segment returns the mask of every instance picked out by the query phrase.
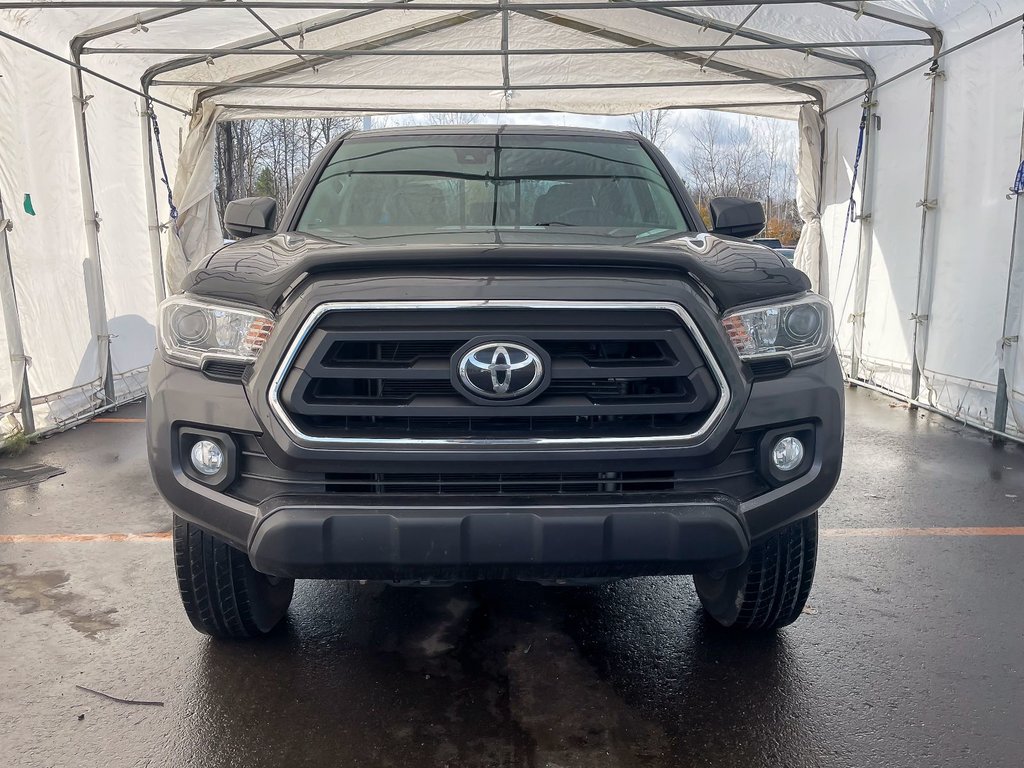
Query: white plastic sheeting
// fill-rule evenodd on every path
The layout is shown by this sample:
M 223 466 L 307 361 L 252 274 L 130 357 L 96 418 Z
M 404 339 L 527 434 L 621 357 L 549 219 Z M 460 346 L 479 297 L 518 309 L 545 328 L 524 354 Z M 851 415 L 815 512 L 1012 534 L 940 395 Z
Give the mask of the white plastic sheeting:
M 301 1 L 144 6 L 116 0 L 94 6 L 0 0 L 0 31 L 153 96 L 161 134 L 156 143 L 143 99 L 85 72 L 82 99 L 74 99 L 75 73 L 66 65 L 0 36 L 0 191 L 14 228 L 8 234 L 10 262 L 37 421 L 45 429 L 140 392 L 153 345 L 155 305 L 166 284 L 173 291 L 184 269 L 221 241 L 213 201 L 212 136 L 216 121 L 242 117 L 439 110 L 500 111 L 550 110 L 617 115 L 657 107 L 710 107 L 800 120 L 799 209 L 806 226 L 797 259 L 836 307 L 838 343 L 851 375 L 906 395 L 916 392 L 923 401 L 984 426 L 996 424 L 1000 360 L 1004 362 L 1014 418 L 1024 417 L 1024 357 L 1017 355 L 1024 257 L 1010 274 L 1016 204 L 1005 196 L 1019 164 L 1024 93 L 1020 23 L 1024 0 L 890 0 L 879 2 L 647 3 L 560 3 L 542 0 L 369 1 L 343 7 Z M 933 42 L 950 49 L 1005 22 L 1007 27 L 939 60 L 933 127 L 928 129 L 933 84 L 924 66 L 893 82 L 885 81 L 933 55 Z M 15 409 L 21 362 L 0 354 L 0 412 Z M 849 201 L 863 112 L 860 95 L 875 81 L 885 83 L 870 97 L 851 219 Z M 162 150 L 180 217 L 172 223 L 158 156 Z M 80 144 L 75 121 L 83 113 L 88 143 Z M 0 350 L 10 346 L 6 327 L 0 330 Z M 25 212 L 24 195 L 30 195 L 35 215 Z
M 215 172 L 216 124 L 223 109 L 208 103 L 193 116 L 190 132 L 178 160 L 180 168 L 173 186 L 173 197 L 176 208 L 176 217 L 169 229 L 164 273 L 168 293 L 172 292 L 184 277 L 194 258 L 201 258 L 224 243 L 214 194 Z
M 795 265 L 807 274 L 814 289 L 823 295 L 828 296 L 827 280 L 821 281 L 822 263 L 821 224 L 818 204 L 821 194 L 822 135 L 824 123 L 818 109 L 811 105 L 805 105 L 799 109 L 798 132 L 799 138 L 796 170 L 797 182 L 797 203 L 799 215 L 804 223 L 794 258 Z

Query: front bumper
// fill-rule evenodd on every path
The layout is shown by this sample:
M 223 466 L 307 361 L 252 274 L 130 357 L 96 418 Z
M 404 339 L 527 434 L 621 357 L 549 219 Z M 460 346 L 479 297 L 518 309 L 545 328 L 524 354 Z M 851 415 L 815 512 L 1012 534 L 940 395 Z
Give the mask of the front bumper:
M 322 498 L 275 500 L 259 512 L 248 547 L 253 566 L 263 573 L 296 578 L 328 578 L 464 580 L 486 578 L 573 578 L 639 575 L 645 573 L 686 573 L 732 567 L 744 561 L 749 544 L 748 534 L 735 508 L 720 500 L 696 500 L 683 504 L 545 506 L 527 503 L 498 506 L 418 505 L 412 500 L 401 506 L 340 506 Z
M 744 560 L 750 547 L 780 528 L 815 512 L 833 490 L 841 469 L 843 434 L 843 379 L 835 355 L 818 363 L 795 369 L 783 378 L 752 382 L 736 401 L 736 413 L 707 444 L 679 449 L 668 447 L 646 448 L 585 457 L 535 452 L 514 457 L 517 472 L 549 472 L 555 464 L 577 469 L 583 462 L 597 471 L 677 467 L 681 475 L 695 462 L 717 466 L 740 435 L 765 434 L 777 429 L 797 428 L 813 430 L 813 453 L 805 473 L 785 483 L 769 483 L 756 495 L 740 499 L 730 495 L 728 482 L 695 495 L 658 493 L 611 496 L 525 495 L 513 497 L 432 496 L 371 498 L 356 494 L 314 492 L 283 482 L 256 502 L 213 489 L 188 476 L 182 468 L 177 438 L 182 427 L 215 430 L 259 441 L 273 460 L 296 471 L 381 471 L 380 456 L 289 457 L 263 429 L 240 384 L 212 381 L 199 372 L 169 366 L 158 358 L 152 366 L 148 418 L 150 464 L 158 489 L 179 515 L 248 553 L 256 570 L 288 577 L 370 579 L 576 578 L 700 572 L 733 566 Z M 425 457 L 392 452 L 388 459 L 397 470 L 438 472 L 467 464 L 485 470 L 513 457 Z

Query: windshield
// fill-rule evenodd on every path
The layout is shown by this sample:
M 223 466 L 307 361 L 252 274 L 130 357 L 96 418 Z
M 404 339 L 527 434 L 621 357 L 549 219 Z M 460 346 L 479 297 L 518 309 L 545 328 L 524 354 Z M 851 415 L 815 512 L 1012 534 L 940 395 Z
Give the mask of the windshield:
M 638 141 L 624 138 L 561 137 L 522 135 L 420 135 L 400 137 L 355 137 L 343 142 L 321 174 L 300 217 L 298 230 L 325 237 L 357 235 L 366 230 L 387 232 L 397 230 L 437 231 L 471 229 L 584 228 L 590 232 L 636 238 L 689 228 L 682 211 L 656 164 Z

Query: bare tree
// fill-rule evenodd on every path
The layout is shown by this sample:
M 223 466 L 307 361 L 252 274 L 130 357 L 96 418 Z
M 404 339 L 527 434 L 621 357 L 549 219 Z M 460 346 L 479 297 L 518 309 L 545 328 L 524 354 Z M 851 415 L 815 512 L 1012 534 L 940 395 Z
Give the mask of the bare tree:
M 425 114 L 425 118 L 407 118 L 406 125 L 432 125 L 447 126 L 472 125 L 480 122 L 481 118 L 479 113 L 459 112 L 430 112 Z
M 793 170 L 796 148 L 795 128 L 785 121 L 748 117 L 726 117 L 722 113 L 703 111 L 694 115 L 687 123 L 688 150 L 683 159 L 683 170 L 691 191 L 702 213 L 706 214 L 709 201 L 717 196 L 737 196 L 761 201 L 765 209 L 769 234 L 790 243 L 795 238 L 799 223 L 795 207 L 795 178 Z
M 361 118 L 343 117 L 320 117 L 295 119 L 257 119 L 226 122 L 218 126 L 216 157 L 218 207 L 221 213 L 229 200 L 256 195 L 275 196 L 281 203 L 278 208 L 279 216 L 283 213 L 285 203 L 298 181 L 317 155 L 331 140 L 344 131 L 358 129 L 362 122 Z
M 678 127 L 678 121 L 676 115 L 670 110 L 658 109 L 660 110 L 651 110 L 634 113 L 630 116 L 634 131 L 643 136 L 660 148 L 674 135 Z

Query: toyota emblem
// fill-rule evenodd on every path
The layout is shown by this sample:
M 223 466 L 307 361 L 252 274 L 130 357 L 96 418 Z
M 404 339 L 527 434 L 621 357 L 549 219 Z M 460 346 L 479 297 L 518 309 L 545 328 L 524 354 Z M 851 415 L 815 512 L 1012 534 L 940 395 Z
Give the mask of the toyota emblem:
M 545 368 L 541 353 L 523 344 L 509 341 L 490 341 L 473 346 L 458 357 L 457 370 L 458 379 L 469 394 L 491 401 L 523 398 L 535 392 L 545 379 Z

